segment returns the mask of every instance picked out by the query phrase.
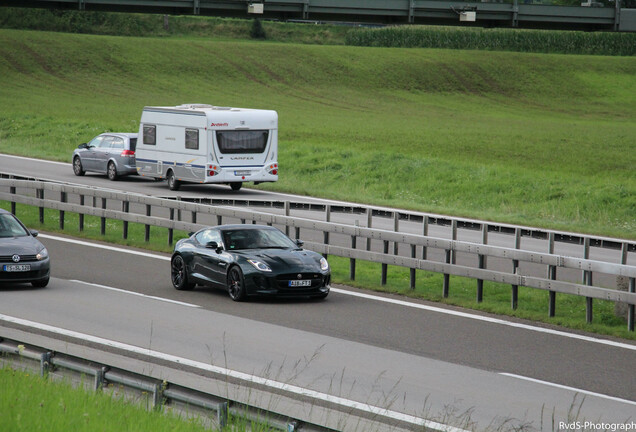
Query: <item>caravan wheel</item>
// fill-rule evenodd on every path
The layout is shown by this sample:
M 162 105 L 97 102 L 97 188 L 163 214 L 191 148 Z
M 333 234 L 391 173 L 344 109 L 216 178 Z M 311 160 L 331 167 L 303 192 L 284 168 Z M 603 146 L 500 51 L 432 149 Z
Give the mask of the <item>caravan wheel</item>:
M 231 188 L 233 191 L 237 191 L 241 189 L 242 185 L 242 182 L 234 182 L 230 183 Z
M 170 190 L 176 191 L 179 190 L 180 184 L 179 180 L 176 179 L 173 172 L 169 171 L 167 175 L 167 179 L 168 185 Z

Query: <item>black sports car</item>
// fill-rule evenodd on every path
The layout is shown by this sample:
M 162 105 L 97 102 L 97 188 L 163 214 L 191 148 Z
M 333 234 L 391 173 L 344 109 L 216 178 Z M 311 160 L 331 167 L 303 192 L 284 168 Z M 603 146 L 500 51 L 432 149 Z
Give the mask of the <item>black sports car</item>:
M 0 283 L 30 283 L 35 287 L 44 287 L 48 284 L 50 275 L 50 260 L 47 250 L 42 243 L 35 238 L 39 232 L 28 230 L 12 213 L 0 208 Z
M 224 225 L 203 229 L 176 243 L 171 261 L 171 277 L 174 287 L 179 290 L 190 290 L 197 284 L 224 287 L 234 301 L 240 301 L 249 296 L 305 297 L 324 298 L 328 295 L 330 288 L 330 269 L 326 259 L 316 252 L 301 249 L 302 241 L 298 240 L 294 242 L 277 228 L 259 225 Z

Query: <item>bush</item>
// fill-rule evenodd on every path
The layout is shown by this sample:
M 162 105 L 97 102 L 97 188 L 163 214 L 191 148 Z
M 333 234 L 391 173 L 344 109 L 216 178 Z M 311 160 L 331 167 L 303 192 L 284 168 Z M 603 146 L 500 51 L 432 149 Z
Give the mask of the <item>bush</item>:
M 253 20 L 251 29 L 250 33 L 250 37 L 253 39 L 259 39 L 263 40 L 266 39 L 266 34 L 260 19 L 257 18 Z

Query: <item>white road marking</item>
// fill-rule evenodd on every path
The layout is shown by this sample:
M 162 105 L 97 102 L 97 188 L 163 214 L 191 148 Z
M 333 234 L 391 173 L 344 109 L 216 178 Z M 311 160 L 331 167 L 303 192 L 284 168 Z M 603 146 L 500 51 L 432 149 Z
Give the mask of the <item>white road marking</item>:
M 498 373 L 501 375 L 536 383 L 557 388 L 563 389 L 574 392 L 605 399 L 618 402 L 632 405 L 636 406 L 636 401 L 627 400 L 603 394 L 588 391 L 567 386 L 531 378 L 509 373 Z
M 458 311 L 432 306 L 417 303 L 360 293 L 336 288 L 332 288 L 331 291 L 340 294 L 363 298 L 370 300 L 393 304 L 423 310 L 496 324 L 542 333 L 606 345 L 614 347 L 636 351 L 636 345 L 561 331 L 552 329 L 533 326 L 525 324 L 508 321 L 501 319 Z M 39 237 L 91 247 L 94 247 L 118 252 L 125 253 L 163 260 L 170 261 L 170 257 L 112 246 L 93 243 L 86 241 L 40 234 Z
M 140 347 L 98 337 L 27 320 L 0 314 L 0 320 L 16 324 L 30 327 L 64 336 L 71 337 L 117 349 L 152 357 L 161 360 L 189 366 L 214 373 L 231 377 L 249 382 L 258 385 L 266 386 L 272 389 L 286 391 L 304 397 L 309 397 L 319 400 L 340 405 L 347 408 L 359 410 L 375 415 L 379 415 L 400 421 L 436 430 L 448 432 L 469 432 L 462 429 L 399 412 L 316 391 L 249 374 L 180 357 Z
M 145 298 L 166 302 L 194 308 L 200 308 L 201 306 L 169 299 L 155 296 L 152 296 L 144 294 L 126 290 L 88 282 L 77 280 L 69 280 L 72 282 L 91 286 L 112 291 L 119 292 L 131 295 L 139 296 Z
M 71 165 L 70 161 L 68 163 L 56 161 L 47 160 L 34 158 L 19 156 L 6 154 L 2 154 L 2 157 L 12 158 L 29 161 L 35 161 L 39 162 L 55 164 L 67 166 Z

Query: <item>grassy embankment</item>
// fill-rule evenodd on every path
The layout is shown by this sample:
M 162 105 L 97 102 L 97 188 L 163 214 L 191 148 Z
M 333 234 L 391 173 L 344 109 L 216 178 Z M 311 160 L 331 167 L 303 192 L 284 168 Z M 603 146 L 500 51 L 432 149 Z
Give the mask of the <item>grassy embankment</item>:
M 0 151 L 66 161 L 76 145 L 105 130 L 137 130 L 140 107 L 149 104 L 165 105 L 194 102 L 276 109 L 280 116 L 280 182 L 262 188 L 507 222 L 636 239 L 635 123 L 636 107 L 636 58 L 598 57 L 467 51 L 366 48 L 191 39 L 131 38 L 8 30 L 1 30 Z M 518 311 L 510 312 L 508 287 L 493 287 L 484 304 L 474 303 L 474 281 L 452 282 L 450 303 L 546 321 L 547 293 L 522 290 Z M 408 272 L 391 270 L 389 284 L 380 288 L 378 270 L 360 265 L 356 285 L 406 293 L 440 301 L 439 275 L 419 275 L 415 294 L 408 291 Z M 557 304 L 557 317 L 551 323 L 593 329 L 584 323 L 584 302 L 561 295 L 566 305 Z M 603 302 L 595 302 L 595 325 L 624 326 L 614 317 L 611 304 L 603 314 Z M 348 283 L 347 261 L 333 261 L 337 282 Z

